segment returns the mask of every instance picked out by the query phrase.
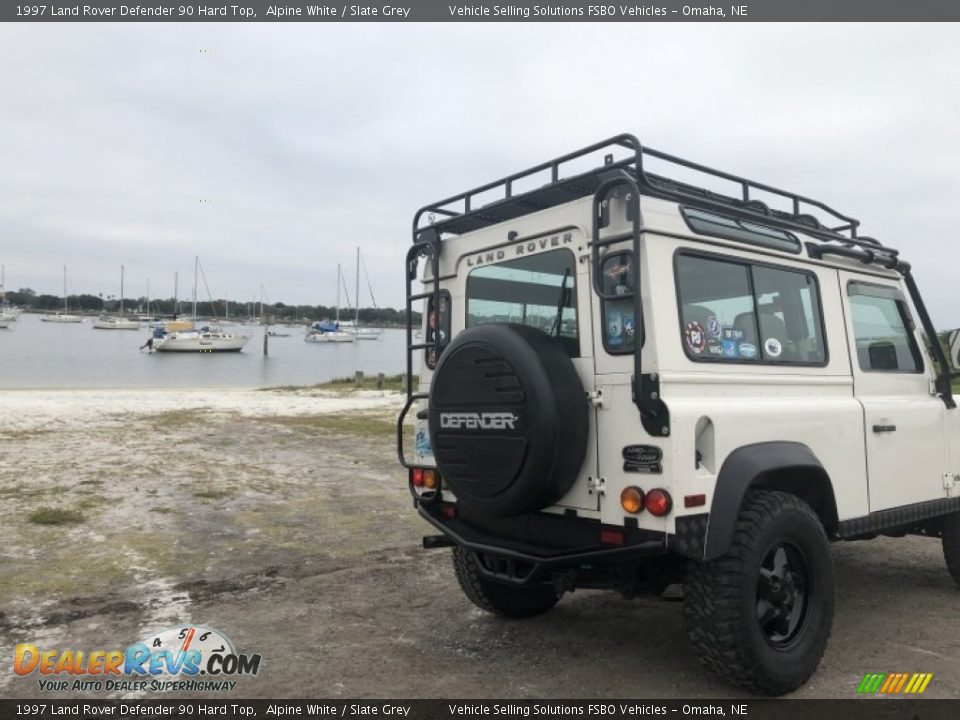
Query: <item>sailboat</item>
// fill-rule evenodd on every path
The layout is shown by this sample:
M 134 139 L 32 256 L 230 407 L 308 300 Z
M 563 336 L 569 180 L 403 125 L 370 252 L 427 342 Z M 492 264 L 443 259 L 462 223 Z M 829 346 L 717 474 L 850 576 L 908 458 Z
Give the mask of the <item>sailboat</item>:
M 158 325 L 148 343 L 150 348 L 159 352 L 197 352 L 204 353 L 227 352 L 240 352 L 251 337 L 244 335 L 236 335 L 207 327 L 174 330 L 169 332 L 166 326 Z M 195 256 L 195 264 L 193 298 L 193 318 L 197 318 L 197 281 L 199 265 L 199 258 Z
M 120 301 L 120 307 L 119 316 L 114 316 L 102 315 L 91 325 L 95 329 L 120 330 L 137 330 L 141 327 L 137 321 L 126 319 L 124 316 L 123 300 L 124 296 L 124 266 L 121 264 Z
M 361 328 L 359 322 L 359 286 L 361 259 L 359 246 L 357 247 L 356 256 L 356 265 L 355 298 L 356 302 L 355 317 L 352 328 L 346 330 L 351 333 L 359 340 L 378 340 L 382 332 L 380 328 Z M 370 285 L 369 276 L 366 277 L 371 294 L 371 299 L 373 299 L 372 288 Z M 366 270 L 364 266 L 364 271 L 366 276 Z M 376 304 L 374 299 L 374 306 Z
M 6 296 L 5 285 L 5 266 L 0 266 L 0 329 L 7 329 L 10 325 L 18 320 L 19 310 L 10 306 Z
M 61 323 L 81 323 L 85 319 L 81 316 L 68 314 L 67 295 L 67 270 L 65 265 L 63 271 L 64 308 L 63 314 L 59 312 L 54 315 L 46 315 L 41 318 L 42 322 Z
M 342 329 L 339 318 L 340 286 L 342 278 L 341 268 L 338 263 L 337 270 L 337 287 L 336 316 L 335 322 L 331 323 L 327 321 L 313 323 L 308 329 L 305 338 L 305 342 L 318 343 L 341 343 L 354 342 L 355 335 Z

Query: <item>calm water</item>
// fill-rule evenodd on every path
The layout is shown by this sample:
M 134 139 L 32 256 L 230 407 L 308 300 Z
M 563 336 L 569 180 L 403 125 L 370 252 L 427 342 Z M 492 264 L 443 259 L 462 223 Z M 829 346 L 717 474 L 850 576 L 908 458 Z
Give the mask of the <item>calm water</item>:
M 39 315 L 22 314 L 9 330 L 0 330 L 0 389 L 32 388 L 185 387 L 262 387 L 280 385 L 308 385 L 354 374 L 358 370 L 371 374 L 397 374 L 404 370 L 404 331 L 386 329 L 379 340 L 348 343 L 306 343 L 303 328 L 270 327 L 273 331 L 290 333 L 290 337 L 269 339 L 269 356 L 262 354 L 264 328 L 253 326 L 230 326 L 223 329 L 235 333 L 248 335 L 252 337 L 241 353 L 149 353 L 137 350 L 153 331 L 93 330 L 90 319 L 80 324 L 42 323 Z

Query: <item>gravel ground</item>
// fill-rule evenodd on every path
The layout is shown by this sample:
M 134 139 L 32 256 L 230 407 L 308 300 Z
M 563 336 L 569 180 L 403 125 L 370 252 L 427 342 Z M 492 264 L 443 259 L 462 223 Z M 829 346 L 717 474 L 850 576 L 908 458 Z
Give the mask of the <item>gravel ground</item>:
M 384 393 L 180 393 L 55 393 L 0 393 L 0 578 L 0 657 L 10 664 L 15 644 L 27 641 L 49 649 L 120 649 L 160 629 L 189 622 L 215 627 L 232 639 L 239 651 L 263 655 L 261 674 L 239 680 L 238 697 L 349 697 L 670 698 L 743 697 L 701 670 L 686 641 L 680 601 L 648 598 L 628 601 L 612 594 L 577 591 L 541 618 L 519 622 L 489 617 L 469 604 L 455 585 L 448 550 L 422 550 L 419 539 L 428 529 L 412 510 L 403 474 L 395 462 L 392 427 L 399 398 Z M 937 540 L 906 538 L 836 545 L 834 551 L 838 593 L 833 635 L 819 671 L 796 698 L 849 698 L 865 672 L 933 672 L 926 696 L 960 698 L 960 593 L 946 572 Z M 8 666 L 0 675 L 0 697 L 37 697 L 37 675 L 17 677 Z M 129 692 L 85 694 L 85 698 L 145 696 Z

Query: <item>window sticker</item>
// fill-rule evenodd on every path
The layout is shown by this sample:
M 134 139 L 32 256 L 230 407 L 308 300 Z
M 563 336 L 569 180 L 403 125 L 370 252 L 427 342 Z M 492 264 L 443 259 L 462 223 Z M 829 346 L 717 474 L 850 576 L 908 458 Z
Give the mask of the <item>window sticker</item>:
M 699 322 L 693 321 L 687 323 L 685 330 L 685 337 L 688 346 L 693 353 L 698 355 L 703 353 L 706 348 L 707 342 L 706 334 L 703 327 Z
M 709 316 L 707 324 L 707 330 L 710 338 L 720 338 L 722 329 L 720 323 L 715 316 Z
M 633 337 L 635 332 L 635 328 L 634 321 L 632 316 L 625 316 L 622 321 L 623 329 L 626 335 L 631 338 Z
M 747 342 L 740 342 L 738 345 L 738 352 L 741 357 L 749 359 L 754 359 L 757 355 L 757 348 L 754 344 Z
M 607 317 L 607 332 L 608 340 L 611 345 L 618 345 L 622 343 L 623 325 L 621 312 L 617 307 L 612 307 L 608 310 Z
M 768 338 L 764 344 L 764 350 L 766 354 L 772 358 L 778 358 L 782 353 L 782 343 L 776 338 Z
M 734 340 L 723 340 L 722 345 L 722 355 L 726 358 L 736 358 L 738 355 L 737 342 Z
M 730 328 L 723 328 L 723 339 L 728 340 L 739 341 L 744 339 L 744 332 L 742 329 Z

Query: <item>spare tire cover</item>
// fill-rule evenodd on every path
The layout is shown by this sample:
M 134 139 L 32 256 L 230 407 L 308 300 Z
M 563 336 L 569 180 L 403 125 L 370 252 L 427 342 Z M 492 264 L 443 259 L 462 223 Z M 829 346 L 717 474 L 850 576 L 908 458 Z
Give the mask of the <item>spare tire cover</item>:
M 484 515 L 506 517 L 536 511 L 555 503 L 568 491 L 577 478 L 585 456 L 589 427 L 588 409 L 583 385 L 572 363 L 557 341 L 538 329 L 516 324 L 484 324 L 462 331 L 443 352 L 434 373 L 429 396 L 429 425 L 435 458 L 442 477 L 462 505 Z

